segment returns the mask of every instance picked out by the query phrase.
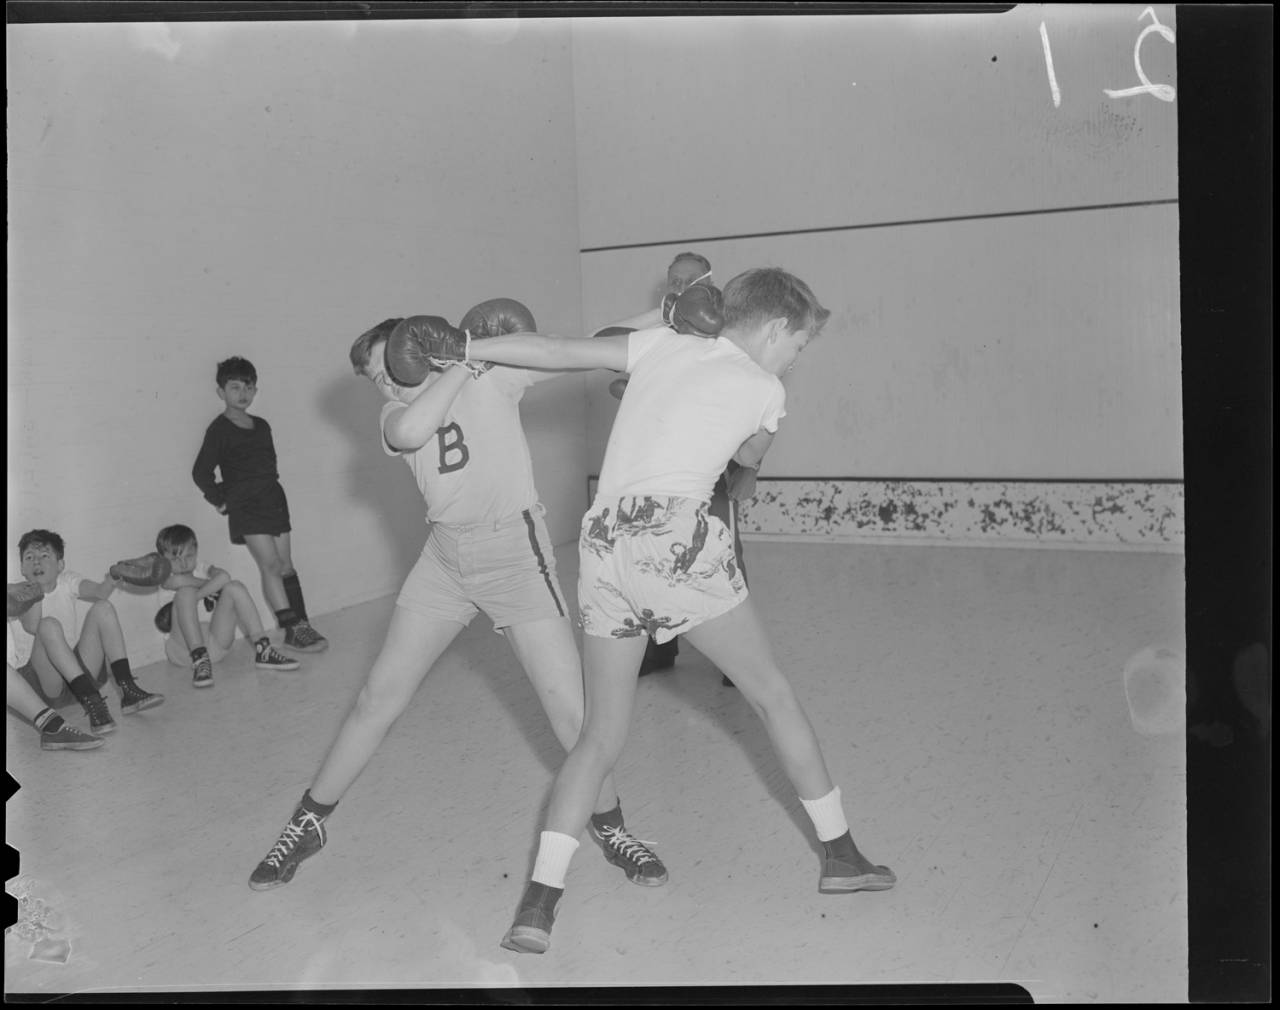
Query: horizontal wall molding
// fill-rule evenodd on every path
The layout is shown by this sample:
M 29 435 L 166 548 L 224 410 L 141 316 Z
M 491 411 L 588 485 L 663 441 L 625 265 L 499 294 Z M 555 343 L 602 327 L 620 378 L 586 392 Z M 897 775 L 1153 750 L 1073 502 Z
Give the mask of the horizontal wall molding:
M 693 237 L 585 247 L 578 250 L 583 254 L 680 245 L 708 245 L 713 243 L 804 235 L 941 224 L 981 220 L 1089 212 L 1155 206 L 1178 205 L 1177 197 L 1150 200 L 989 212 L 974 214 L 860 223 L 789 229 L 727 235 Z
M 740 532 L 751 537 L 809 538 L 910 544 L 935 543 L 1024 546 L 1182 550 L 1185 542 L 1184 484 L 1176 480 L 1084 480 L 1062 479 L 1008 480 L 827 478 L 773 478 L 759 477 L 754 497 L 739 504 Z M 588 486 L 594 495 L 595 477 Z

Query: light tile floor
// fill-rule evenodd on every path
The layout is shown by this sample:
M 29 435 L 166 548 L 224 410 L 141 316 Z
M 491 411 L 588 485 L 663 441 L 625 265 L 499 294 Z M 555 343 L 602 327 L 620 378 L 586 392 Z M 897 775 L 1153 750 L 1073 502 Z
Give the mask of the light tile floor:
M 65 964 L 32 960 L 30 935 L 6 934 L 7 993 L 163 990 L 813 984 L 1014 981 L 1042 1002 L 1184 1002 L 1188 991 L 1184 734 L 1144 735 L 1133 727 L 1122 681 L 1125 662 L 1146 645 L 1183 649 L 1184 560 L 1182 555 L 748 542 L 747 565 L 774 647 L 810 713 L 860 847 L 900 876 L 891 892 L 820 896 L 812 831 L 749 706 L 687 645 L 675 670 L 643 679 L 618 779 L 629 826 L 659 849 L 672 875 L 665 888 L 631 886 L 586 840 L 574 861 L 549 953 L 519 956 L 498 947 L 531 866 L 542 808 L 561 753 L 509 648 L 482 617 L 450 649 L 329 822 L 330 842 L 287 887 L 259 894 L 245 884 L 309 781 L 376 652 L 393 603 L 389 597 L 317 620 L 334 647 L 292 675 L 255 671 L 244 643 L 219 666 L 213 690 L 192 690 L 188 671 L 161 664 L 138 671 L 142 683 L 169 696 L 164 707 L 128 719 L 98 752 L 41 753 L 35 732 L 8 715 L 7 769 L 24 787 L 7 805 L 8 843 L 22 852 L 22 874 L 8 885 L 43 902 L 45 935 L 71 944 Z M 577 562 L 571 545 L 557 552 L 564 588 L 572 595 Z

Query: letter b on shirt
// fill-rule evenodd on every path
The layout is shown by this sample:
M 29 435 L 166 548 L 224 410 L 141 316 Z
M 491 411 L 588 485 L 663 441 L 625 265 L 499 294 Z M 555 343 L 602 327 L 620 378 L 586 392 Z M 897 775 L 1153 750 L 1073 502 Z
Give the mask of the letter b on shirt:
M 455 421 L 437 430 L 437 439 L 439 454 L 439 473 L 443 474 L 463 469 L 469 460 L 469 450 L 464 440 L 462 429 Z

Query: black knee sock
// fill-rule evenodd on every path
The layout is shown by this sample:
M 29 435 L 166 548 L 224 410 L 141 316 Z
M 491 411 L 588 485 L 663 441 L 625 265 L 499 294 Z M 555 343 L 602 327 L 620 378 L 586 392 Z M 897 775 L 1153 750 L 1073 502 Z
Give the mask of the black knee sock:
M 123 688 L 130 686 L 136 686 L 131 671 L 129 660 L 126 657 L 109 663 L 111 673 L 117 684 Z
M 319 817 L 323 818 L 328 816 L 336 808 L 337 802 L 330 804 L 324 804 L 314 799 L 309 790 L 304 791 L 304 795 L 299 805 L 300 808 L 315 814 Z
M 63 718 L 51 708 L 46 707 L 34 717 L 33 724 L 37 730 L 43 733 L 55 733 L 65 725 Z
M 100 700 L 101 696 L 96 682 L 90 674 L 82 673 L 81 675 L 68 682 L 68 687 L 77 700 L 84 706 L 90 701 L 96 698 Z
M 300 623 L 301 619 L 291 606 L 274 612 L 279 626 L 279 627 L 286 630 Z
M 303 622 L 308 620 L 305 604 L 297 573 L 295 572 L 283 578 L 283 585 L 288 600 L 289 608 L 293 610 Z

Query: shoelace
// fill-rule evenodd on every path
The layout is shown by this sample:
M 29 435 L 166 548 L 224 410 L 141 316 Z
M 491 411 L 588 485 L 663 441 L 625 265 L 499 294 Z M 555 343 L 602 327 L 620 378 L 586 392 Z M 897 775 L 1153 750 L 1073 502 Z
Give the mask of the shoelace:
M 278 869 L 282 861 L 293 849 L 302 838 L 307 827 L 313 828 L 319 834 L 322 830 L 320 822 L 316 815 L 309 813 L 305 813 L 296 821 L 292 820 L 287 823 L 280 837 L 269 853 L 264 861 Z
M 650 862 L 657 862 L 656 856 L 639 840 L 634 837 L 625 828 L 609 826 L 599 830 L 601 835 L 611 847 L 625 857 L 641 865 Z

